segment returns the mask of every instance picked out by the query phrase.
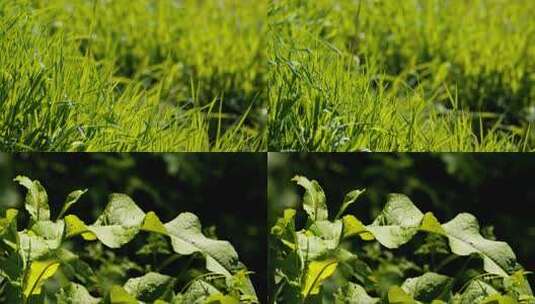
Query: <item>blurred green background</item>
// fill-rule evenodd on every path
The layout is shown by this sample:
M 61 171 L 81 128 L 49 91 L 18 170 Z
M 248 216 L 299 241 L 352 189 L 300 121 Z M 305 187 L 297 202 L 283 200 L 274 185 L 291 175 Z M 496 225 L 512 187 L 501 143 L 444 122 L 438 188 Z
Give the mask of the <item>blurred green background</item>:
M 199 217 L 206 233 L 231 242 L 239 254 L 241 260 L 253 272 L 252 279 L 260 299 L 265 298 L 267 249 L 266 228 L 266 155 L 245 153 L 225 154 L 182 153 L 178 154 L 114 154 L 110 153 L 72 154 L 0 154 L 0 207 L 21 207 L 24 190 L 11 180 L 20 174 L 40 181 L 48 192 L 52 215 L 57 215 L 67 194 L 71 191 L 85 188 L 89 190 L 69 212 L 78 215 L 85 221 L 92 223 L 106 206 L 108 195 L 114 192 L 127 193 L 145 211 L 155 211 L 163 221 L 169 221 L 182 212 L 193 212 Z M 142 264 L 136 252 L 139 247 L 134 250 L 127 248 L 114 251 L 127 258 L 121 260 L 110 250 L 103 255 L 109 261 L 116 263 L 107 269 L 99 269 L 99 273 L 108 280 L 122 280 L 129 273 L 138 269 L 134 263 Z M 101 254 L 102 248 L 85 246 L 84 250 L 90 255 Z M 169 273 L 184 268 L 184 260 L 170 265 Z M 141 239 L 132 243 L 142 243 Z
M 461 212 L 470 212 L 478 218 L 482 227 L 493 226 L 496 239 L 508 242 L 517 255 L 519 262 L 528 270 L 535 270 L 535 156 L 530 154 L 467 154 L 463 153 L 423 154 L 414 153 L 396 154 L 371 153 L 333 154 L 292 154 L 270 153 L 268 159 L 268 222 L 270 228 L 284 208 L 299 206 L 303 190 L 289 180 L 295 175 L 302 175 L 318 181 L 326 193 L 330 214 L 334 214 L 338 210 L 344 196 L 349 190 L 366 188 L 368 190 L 346 212 L 358 215 L 367 225 L 382 210 L 388 193 L 397 192 L 406 194 L 423 211 L 432 211 L 441 222 L 446 222 Z

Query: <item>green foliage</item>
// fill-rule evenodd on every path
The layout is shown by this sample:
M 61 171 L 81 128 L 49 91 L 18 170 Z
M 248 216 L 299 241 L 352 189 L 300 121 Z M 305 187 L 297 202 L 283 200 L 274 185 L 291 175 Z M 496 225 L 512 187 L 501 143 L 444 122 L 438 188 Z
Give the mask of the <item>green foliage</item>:
M 168 223 L 163 224 L 154 212 L 144 213 L 131 198 L 123 194 L 111 194 L 106 208 L 93 224 L 86 224 L 74 214 L 64 215 L 85 191 L 75 191 L 69 195 L 58 217 L 52 221 L 46 192 L 40 183 L 20 175 L 15 180 L 28 189 L 25 204 L 29 216 L 28 220 L 15 209 L 6 209 L 0 219 L 0 298 L 2 302 L 15 303 L 115 303 L 205 303 L 258 303 L 255 291 L 249 278 L 249 272 L 240 262 L 237 253 L 229 242 L 208 238 L 203 234 L 199 219 L 192 213 L 182 213 Z M 87 242 L 97 241 L 107 247 L 118 249 L 124 247 L 142 233 L 160 236 L 168 241 L 170 250 L 165 250 L 165 240 L 150 237 L 161 247 L 158 253 L 164 253 L 170 261 L 186 256 L 205 259 L 205 266 L 186 268 L 181 271 L 194 271 L 198 274 L 184 286 L 179 285 L 180 274 L 173 268 L 173 274 L 157 273 L 158 266 L 165 267 L 166 261 L 147 270 L 123 257 L 117 256 L 109 250 L 105 256 L 99 246 L 93 250 L 89 243 L 85 248 L 98 263 L 85 260 L 83 251 L 76 254 L 69 243 L 79 238 Z M 122 285 L 113 284 L 109 287 L 106 282 L 113 282 L 113 277 L 136 269 L 143 274 L 125 278 Z M 26 223 L 24 230 L 18 228 Z
M 263 38 L 265 6 L 263 1 L 239 0 L 212 1 L 138 0 L 103 1 L 99 0 L 8 0 L 0 2 L 0 139 L 0 149 L 5 151 L 237 151 L 263 149 L 265 144 L 263 131 L 265 106 L 262 99 L 264 60 Z
M 478 221 L 472 214 L 462 213 L 442 225 L 432 213 L 422 213 L 409 198 L 401 194 L 391 194 L 383 210 L 372 223 L 365 225 L 355 216 L 350 214 L 339 218 L 329 219 L 325 196 L 313 196 L 323 191 L 317 182 L 298 176 L 293 179 L 301 185 L 315 185 L 306 188 L 303 201 L 306 217 L 302 226 L 300 217 L 294 209 L 287 209 L 271 230 L 274 272 L 274 285 L 271 296 L 271 303 L 396 303 L 403 304 L 430 303 L 434 304 L 445 303 L 457 304 L 466 303 L 535 303 L 535 298 L 525 276 L 527 272 L 517 263 L 515 254 L 507 243 L 486 238 L 481 235 Z M 316 213 L 324 214 L 325 218 L 315 218 L 306 207 L 312 201 L 317 208 Z M 415 245 L 416 249 L 397 256 L 391 249 L 404 250 Z M 363 193 L 355 189 L 345 196 L 353 197 L 352 193 Z
M 271 150 L 324 151 L 522 151 L 535 149 L 534 112 L 535 49 L 532 39 L 535 27 L 531 13 L 535 8 L 532 0 L 503 1 L 499 0 L 424 0 L 385 1 L 365 0 L 283 0 L 272 1 L 268 11 L 270 39 L 270 61 L 268 102 L 269 114 L 269 144 Z

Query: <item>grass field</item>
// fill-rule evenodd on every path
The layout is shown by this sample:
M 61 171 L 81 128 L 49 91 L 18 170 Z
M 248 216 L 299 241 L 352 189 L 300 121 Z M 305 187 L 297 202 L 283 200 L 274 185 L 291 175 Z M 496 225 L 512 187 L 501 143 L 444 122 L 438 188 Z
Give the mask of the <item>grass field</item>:
M 0 5 L 0 151 L 224 151 L 265 150 L 267 146 L 265 126 L 267 120 L 265 90 L 267 61 L 265 51 L 267 2 L 250 0 L 1 0 Z
M 535 1 L 529 0 L 315 0 L 272 0 L 268 9 L 270 43 L 268 109 L 269 149 L 275 151 L 392 151 L 535 151 L 535 18 Z

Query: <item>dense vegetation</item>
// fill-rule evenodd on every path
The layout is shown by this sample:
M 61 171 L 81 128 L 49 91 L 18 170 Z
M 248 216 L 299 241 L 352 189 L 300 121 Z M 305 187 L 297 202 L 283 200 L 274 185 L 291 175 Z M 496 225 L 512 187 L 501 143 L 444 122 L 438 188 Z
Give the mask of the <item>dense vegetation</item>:
M 535 147 L 535 72 L 535 46 L 533 42 L 535 2 L 530 0 L 503 1 L 499 0 L 408 0 L 404 1 L 374 0 L 284 0 L 271 1 L 268 12 L 270 40 L 268 94 L 270 150 L 327 151 L 533 151 Z
M 2 210 L 19 209 L 19 231 L 28 226 L 27 213 L 23 211 L 25 199 L 20 187 L 11 180 L 17 175 L 28 175 L 40 180 L 46 188 L 53 220 L 60 213 L 66 195 L 74 189 L 87 187 L 88 191 L 69 210 L 68 214 L 76 215 L 85 223 L 91 224 L 105 212 L 109 194 L 118 191 L 126 193 L 145 212 L 154 211 L 163 223 L 172 222 L 178 215 L 186 212 L 196 214 L 201 221 L 203 234 L 212 239 L 228 240 L 239 254 L 240 260 L 246 265 L 260 302 L 264 303 L 266 280 L 266 219 L 265 208 L 258 208 L 265 202 L 265 173 L 265 156 L 253 154 L 135 154 L 94 153 L 84 154 L 25 154 L 0 154 L 0 205 Z M 177 292 L 200 275 L 206 273 L 205 260 L 198 252 L 192 256 L 172 254 L 173 250 L 166 238 L 140 231 L 132 241 L 118 249 L 109 248 L 96 241 L 85 241 L 80 237 L 71 238 L 63 243 L 63 247 L 79 255 L 82 260 L 90 264 L 94 274 L 92 280 L 99 282 L 104 286 L 123 285 L 131 278 L 141 276 L 151 269 L 174 278 Z M 57 277 L 46 282 L 44 290 L 49 299 L 55 299 L 54 293 L 59 289 Z M 105 292 L 104 288 L 96 291 L 90 287 L 91 293 L 95 297 Z
M 526 276 L 527 272 L 519 265 L 511 248 L 507 243 L 493 240 L 492 234 L 481 232 L 477 219 L 471 214 L 462 212 L 446 223 L 441 223 L 431 212 L 423 213 L 404 194 L 390 194 L 384 208 L 371 224 L 366 225 L 355 215 L 345 214 L 348 207 L 356 202 L 365 190 L 354 190 L 346 194 L 340 208 L 335 216 L 330 215 L 325 193 L 317 182 L 297 175 L 293 180 L 305 189 L 302 205 L 306 215 L 300 220 L 295 209 L 286 209 L 271 230 L 273 241 L 272 264 L 274 268 L 274 286 L 271 296 L 271 303 L 434 303 L 534 303 L 535 299 Z M 401 251 L 407 246 L 413 246 L 407 251 Z M 392 250 L 400 248 L 401 253 Z
M 246 268 L 239 262 L 238 255 L 230 243 L 209 238 L 203 234 L 199 218 L 192 213 L 182 213 L 165 225 L 153 211 L 146 213 L 127 195 L 117 193 L 110 195 L 109 202 L 104 211 L 92 225 L 86 224 L 69 210 L 87 190 L 75 190 L 68 195 L 59 213 L 51 215 L 47 192 L 40 182 L 23 176 L 14 179 L 28 190 L 25 201 L 25 208 L 29 216 L 25 230 L 18 230 L 18 209 L 5 210 L 1 219 L 0 239 L 2 246 L 1 263 L 2 287 L 0 295 L 6 303 L 48 303 L 47 293 L 43 291 L 43 285 L 54 277 L 59 290 L 55 293 L 57 303 L 139 303 L 138 301 L 157 303 L 257 303 L 257 298 Z M 79 236 L 86 241 L 98 241 L 107 247 L 116 249 L 126 245 L 142 232 L 152 233 L 145 245 L 138 250 L 136 254 L 150 256 L 155 261 L 167 257 L 156 265 L 140 267 L 136 271 L 143 274 L 128 279 L 123 286 L 109 284 L 97 278 L 90 263 L 68 249 L 68 240 Z M 179 257 L 179 256 L 202 256 L 206 261 L 206 273 L 201 274 L 177 290 L 177 277 L 158 272 Z M 99 255 L 90 258 L 94 264 Z M 90 292 L 100 295 L 95 298 Z M 125 267 L 119 263 L 115 267 Z
M 265 100 L 263 96 L 265 59 L 263 47 L 266 5 L 262 1 L 240 0 L 207 1 L 189 0 L 125 0 L 113 1 L 91 0 L 0 0 L 0 151 L 236 151 L 265 149 Z

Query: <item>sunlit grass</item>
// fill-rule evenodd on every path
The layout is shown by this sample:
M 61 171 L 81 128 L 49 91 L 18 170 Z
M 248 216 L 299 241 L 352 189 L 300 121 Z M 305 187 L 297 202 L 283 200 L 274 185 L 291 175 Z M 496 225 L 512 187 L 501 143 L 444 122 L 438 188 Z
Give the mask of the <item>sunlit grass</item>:
M 6 151 L 220 151 L 264 150 L 266 146 L 265 123 L 264 70 L 266 66 L 264 39 L 266 5 L 263 1 L 241 0 L 203 1 L 191 0 L 17 0 L 0 1 L 0 149 Z
M 314 1 L 282 0 L 272 1 L 269 9 L 270 61 L 268 104 L 269 112 L 269 149 L 275 151 L 392 151 L 531 151 L 535 149 L 535 49 L 533 41 L 535 22 L 530 14 L 535 8 L 535 2 L 527 0 L 510 1 L 490 0 L 467 1 L 459 0 L 434 0 L 424 1 L 320 0 Z

